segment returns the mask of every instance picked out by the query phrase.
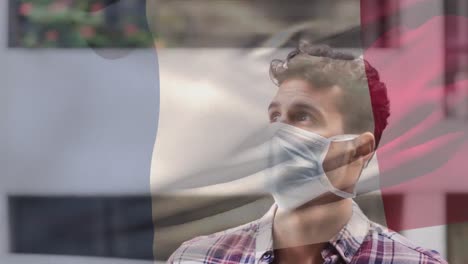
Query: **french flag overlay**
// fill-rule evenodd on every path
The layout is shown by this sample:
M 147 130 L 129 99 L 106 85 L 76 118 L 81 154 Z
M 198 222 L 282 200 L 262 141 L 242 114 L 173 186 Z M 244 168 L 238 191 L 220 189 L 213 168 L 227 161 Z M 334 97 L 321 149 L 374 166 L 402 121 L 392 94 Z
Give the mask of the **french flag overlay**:
M 34 48 L 0 47 L 2 73 L 2 94 L 5 117 L 2 137 L 5 141 L 2 159 L 2 175 L 0 181 L 0 263 L 134 263 L 138 260 L 146 260 L 152 263 L 153 257 L 152 243 L 154 236 L 149 178 L 151 159 L 158 121 L 159 90 L 157 56 L 153 46 L 146 48 L 95 49 L 89 42 L 85 47 L 73 48 Z M 2 12 L 10 8 L 12 18 L 19 8 L 20 14 L 45 12 L 44 1 L 12 1 L 1 2 Z M 111 16 L 127 10 L 126 1 L 108 1 L 92 8 L 91 13 Z M 80 1 L 55 1 L 54 7 L 64 8 Z M 146 21 L 145 4 L 139 9 L 132 12 Z M 142 26 L 139 33 L 152 39 L 148 26 Z M 76 9 L 73 14 L 86 17 L 89 11 Z M 86 44 L 85 34 L 75 42 Z M 125 40 L 120 34 L 113 38 L 120 43 Z M 3 22 L 1 26 L 7 28 L 6 17 L 1 16 Z M 84 26 L 72 24 L 74 30 Z M 63 16 L 59 20 L 72 21 Z M 28 28 L 14 28 L 19 32 Z M 90 4 L 88 0 L 80 4 Z
M 365 58 L 378 72 L 387 89 L 390 111 L 388 123 L 376 122 L 375 131 L 383 131 L 377 154 L 378 177 L 363 193 L 380 189 L 383 207 L 373 201 L 370 207 L 383 214 L 383 222 L 396 232 L 468 222 L 468 134 L 468 3 L 460 7 L 461 0 L 357 0 L 347 7 L 354 11 L 351 23 L 333 23 L 336 17 L 327 15 L 336 7 L 325 0 L 320 3 L 331 8 L 308 14 L 302 8 L 306 1 L 284 1 L 283 5 L 265 5 L 270 1 L 260 1 L 256 11 L 248 5 L 235 6 L 234 1 L 212 1 L 216 9 L 207 9 L 215 19 L 220 11 L 239 12 L 241 16 L 227 16 L 232 28 L 217 27 L 212 31 L 194 25 L 201 21 L 202 8 L 196 15 L 188 6 L 198 4 L 181 0 L 169 14 L 175 17 L 186 15 L 179 24 L 159 14 L 160 3 L 170 5 L 171 1 L 148 0 L 139 15 L 147 19 L 148 27 L 143 30 L 154 37 L 165 36 L 181 42 L 158 42 L 166 48 L 124 49 L 97 49 L 90 45 L 82 49 L 54 49 L 0 48 L 7 98 L 5 173 L 0 179 L 0 232 L 5 234 L 0 243 L 0 263 L 4 263 L 115 263 L 117 257 L 123 263 L 164 261 L 183 241 L 230 228 L 259 218 L 272 205 L 271 197 L 254 193 L 242 182 L 229 189 L 216 188 L 218 195 L 206 194 L 178 197 L 155 192 L 158 188 L 219 162 L 249 136 L 268 124 L 267 108 L 276 88 L 267 75 L 271 59 L 282 58 L 296 46 L 298 35 L 321 33 L 311 44 L 327 44 L 335 48 L 349 49 Z M 108 12 L 112 21 L 131 0 L 108 0 L 106 5 L 97 5 L 90 12 Z M 239 23 L 240 18 L 247 18 L 272 31 L 254 37 L 243 31 L 248 23 Z M 263 4 L 281 16 L 263 19 Z M 32 11 L 33 6 L 17 0 L 22 15 Z M 383 100 L 383 93 L 377 87 L 371 97 L 373 103 Z M 289 16 L 294 17 L 302 11 L 301 19 L 277 22 Z M 385 113 L 378 110 L 373 113 L 376 120 Z M 190 183 L 204 184 L 195 177 Z M 53 31 L 49 39 L 59 38 Z M 78 257 L 75 262 L 67 260 Z
M 467 124 L 453 113 L 457 110 L 466 111 L 468 75 L 459 74 L 467 69 L 468 40 L 466 36 L 468 25 L 468 18 L 458 13 L 461 8 L 456 8 L 456 1 L 390 1 L 387 7 L 381 8 L 381 13 L 375 12 L 373 0 L 361 0 L 361 16 L 364 57 L 378 70 L 381 78 L 387 87 L 391 110 L 388 126 L 383 135 L 377 154 L 380 172 L 380 182 L 388 227 L 398 231 L 468 221 L 468 212 L 466 202 L 459 193 L 468 191 L 468 179 L 466 174 L 468 167 L 466 160 L 468 154 L 467 133 Z M 382 35 L 373 38 L 375 26 L 383 17 L 404 17 L 403 22 L 391 26 L 389 30 Z M 399 201 L 392 193 L 402 193 L 406 197 L 415 201 L 405 211 L 404 222 L 394 211 Z M 393 44 L 394 51 L 384 54 L 378 51 L 384 42 Z M 429 7 L 444 4 L 442 12 L 436 13 Z M 380 100 L 377 95 L 371 100 Z
M 363 57 L 379 72 L 380 80 L 385 83 L 390 107 L 390 114 L 387 125 L 377 121 L 375 131 L 384 130 L 377 152 L 379 175 L 379 187 L 382 195 L 385 223 L 393 230 L 402 231 L 468 221 L 467 199 L 461 194 L 468 189 L 464 157 L 468 154 L 466 113 L 467 90 L 468 46 L 468 19 L 452 1 L 415 0 L 389 1 L 361 0 L 359 22 L 336 29 L 337 35 L 320 37 L 315 43 L 347 48 L 349 44 L 362 52 Z M 274 93 L 274 86 L 264 78 L 268 62 L 293 50 L 296 39 L 293 33 L 285 31 L 273 39 L 281 44 L 275 46 L 273 40 L 266 48 L 283 50 L 270 56 L 244 56 L 248 54 L 263 54 L 264 50 L 238 52 L 239 46 L 220 41 L 169 48 L 158 51 L 161 91 L 159 129 L 154 150 L 151 180 L 152 188 L 164 185 L 180 176 L 208 167 L 222 159 L 225 149 L 235 146 L 240 136 L 252 134 L 266 118 L 265 110 Z M 170 254 L 181 242 L 199 235 L 224 230 L 238 223 L 227 221 L 246 215 L 245 222 L 257 216 L 250 212 L 262 213 L 268 208 L 259 205 L 250 207 L 258 197 L 243 197 L 229 200 L 229 189 L 216 189 L 221 195 L 215 198 L 195 197 L 172 199 L 165 197 L 154 198 L 155 248 L 156 257 L 162 259 Z M 377 92 L 370 97 L 373 103 L 384 98 Z M 204 184 L 198 179 L 190 179 L 191 183 Z M 376 110 L 375 117 L 383 114 Z

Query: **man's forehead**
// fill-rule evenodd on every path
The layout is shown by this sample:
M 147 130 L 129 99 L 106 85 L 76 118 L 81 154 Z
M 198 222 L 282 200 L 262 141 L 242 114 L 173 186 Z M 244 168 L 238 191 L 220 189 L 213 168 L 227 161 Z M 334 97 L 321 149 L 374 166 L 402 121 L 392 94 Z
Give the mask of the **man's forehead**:
M 342 90 L 337 86 L 318 88 L 315 87 L 306 81 L 298 79 L 294 79 L 292 80 L 288 80 L 284 82 L 279 86 L 273 99 L 273 101 L 284 100 L 289 100 L 301 98 L 301 97 L 311 101 L 312 102 L 317 100 L 319 102 L 324 100 L 329 102 L 337 97 L 342 95 Z
M 321 112 L 325 109 L 320 103 L 320 98 L 316 97 L 302 93 L 294 93 L 286 94 L 277 94 L 272 100 L 267 110 L 284 108 L 288 109 L 289 108 L 300 109 L 298 108 L 305 109 L 315 109 Z

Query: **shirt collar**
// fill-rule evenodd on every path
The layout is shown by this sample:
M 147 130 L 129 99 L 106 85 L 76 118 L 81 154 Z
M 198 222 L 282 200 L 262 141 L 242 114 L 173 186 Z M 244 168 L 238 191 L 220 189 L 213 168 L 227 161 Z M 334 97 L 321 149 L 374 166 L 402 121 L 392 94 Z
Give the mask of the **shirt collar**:
M 263 217 L 258 220 L 256 240 L 255 263 L 259 263 L 264 254 L 270 251 L 270 254 L 272 254 L 273 248 L 273 239 L 272 235 L 273 229 L 273 221 L 276 211 L 278 205 L 274 204 Z
M 353 210 L 351 218 L 348 222 L 333 238 L 329 240 L 330 245 L 336 250 L 345 261 L 347 263 L 349 263 L 360 247 L 362 243 L 367 235 L 370 227 L 370 223 L 368 219 L 361 210 L 357 204 L 353 200 Z M 323 256 L 324 258 L 327 256 Z
M 357 204 L 353 200 L 353 205 L 352 216 L 348 222 L 333 238 L 329 240 L 329 246 L 336 250 L 346 263 L 349 263 L 361 245 L 369 231 L 370 223 L 367 217 L 363 213 Z M 273 227 L 273 220 L 276 212 L 277 206 L 275 203 L 264 216 L 258 220 L 256 242 L 255 263 L 259 263 L 261 259 L 266 253 L 272 254 L 273 250 L 273 239 L 272 235 Z M 332 253 L 328 248 L 321 252 L 324 259 Z

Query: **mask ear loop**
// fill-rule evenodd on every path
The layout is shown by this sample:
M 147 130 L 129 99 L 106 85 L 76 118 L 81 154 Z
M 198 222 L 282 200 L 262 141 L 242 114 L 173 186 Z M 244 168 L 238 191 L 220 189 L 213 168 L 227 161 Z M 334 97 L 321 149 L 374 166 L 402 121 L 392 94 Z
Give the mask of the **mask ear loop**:
M 320 181 L 325 188 L 332 193 L 338 196 L 346 199 L 348 198 L 352 198 L 356 197 L 356 188 L 354 188 L 352 193 L 349 193 L 341 190 L 333 186 L 329 179 L 325 176 L 320 178 Z
M 372 158 L 370 158 L 366 163 L 364 166 L 364 168 L 367 168 Z
M 326 176 L 325 178 L 321 178 L 321 180 L 322 184 L 326 185 L 326 188 L 331 192 L 338 196 L 346 199 L 347 198 L 352 198 L 356 197 L 356 188 L 354 188 L 352 193 L 349 193 L 341 190 L 332 185 L 330 181 Z M 354 139 L 358 137 L 360 135 L 354 134 L 343 134 L 341 135 L 333 136 L 329 138 L 330 142 L 340 142 L 349 141 Z
M 358 137 L 360 135 L 354 134 L 343 134 L 341 135 L 333 136 L 328 139 L 331 141 L 336 142 L 340 142 L 345 141 L 352 140 Z

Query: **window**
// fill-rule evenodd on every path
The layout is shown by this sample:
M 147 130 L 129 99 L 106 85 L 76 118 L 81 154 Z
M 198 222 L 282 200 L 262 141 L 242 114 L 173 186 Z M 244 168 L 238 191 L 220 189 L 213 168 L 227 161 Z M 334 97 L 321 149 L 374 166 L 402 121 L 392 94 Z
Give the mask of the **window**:
M 374 17 L 362 25 L 362 35 L 363 47 L 368 47 L 371 45 L 381 48 L 398 48 L 399 44 L 400 25 L 402 13 L 411 12 L 416 8 L 405 9 L 400 7 L 400 0 L 389 0 L 373 1 L 369 0 L 362 3 L 363 6 L 360 12 L 364 12 L 364 16 Z M 390 35 L 389 32 L 393 32 Z
M 36 48 L 72 48 L 93 47 L 97 48 L 112 47 L 122 48 L 149 47 L 153 45 L 153 37 L 148 29 L 145 10 L 146 1 L 90 0 L 9 0 L 9 47 Z
M 465 220 L 468 219 L 468 211 L 466 210 L 466 206 L 468 203 L 468 193 L 448 193 L 446 198 L 447 208 L 446 207 L 447 213 L 447 249 L 448 259 L 449 263 L 468 263 L 468 253 L 466 249 L 466 245 L 468 244 L 468 222 Z
M 153 232 L 151 196 L 140 196 L 104 197 L 95 196 L 85 197 L 65 196 L 61 197 L 31 196 L 15 196 L 9 197 L 10 227 L 10 252 L 15 253 L 24 253 L 47 254 L 93 256 L 126 258 L 137 259 L 153 259 L 152 247 L 153 243 Z

